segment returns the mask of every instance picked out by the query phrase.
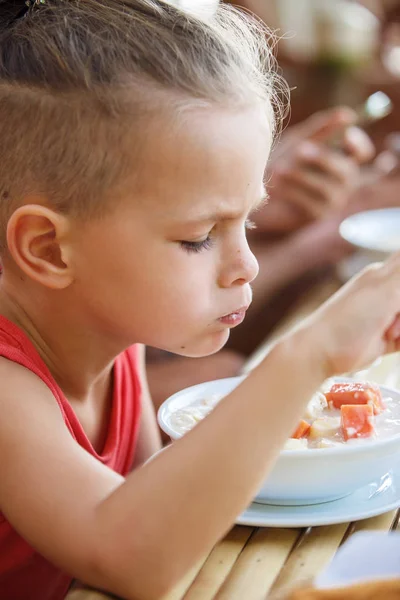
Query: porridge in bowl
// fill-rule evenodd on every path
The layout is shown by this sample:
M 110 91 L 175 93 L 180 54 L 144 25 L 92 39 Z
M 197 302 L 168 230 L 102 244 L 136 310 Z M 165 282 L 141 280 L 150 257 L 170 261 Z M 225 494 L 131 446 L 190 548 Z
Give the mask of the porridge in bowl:
M 208 397 L 195 401 L 187 407 L 179 409 L 172 413 L 169 420 L 172 428 L 181 434 L 183 434 L 189 431 L 199 422 L 213 410 L 213 409 L 223 397 L 222 395 L 215 394 Z
M 400 404 L 390 397 L 383 399 L 379 387 L 371 383 L 357 382 L 345 382 L 335 383 L 329 382 L 324 387 L 324 391 L 318 391 L 309 402 L 304 415 L 298 426 L 284 446 L 284 450 L 320 449 L 337 447 L 344 444 L 352 444 L 370 439 L 376 439 L 395 436 L 400 433 Z M 169 419 L 171 428 L 181 435 L 186 433 L 211 412 L 224 396 L 220 394 L 214 394 L 194 401 L 190 404 L 171 413 Z
M 343 497 L 372 482 L 388 475 L 392 469 L 400 468 L 400 392 L 386 387 L 367 384 L 344 378 L 327 381 L 320 391 L 313 396 L 305 409 L 302 419 L 283 448 L 255 496 L 255 502 L 283 505 L 304 505 L 331 501 Z M 158 418 L 161 428 L 174 440 L 181 438 L 207 416 L 221 400 L 241 384 L 245 376 L 211 381 L 185 389 L 168 398 L 159 409 Z M 266 436 L 269 429 L 266 422 Z

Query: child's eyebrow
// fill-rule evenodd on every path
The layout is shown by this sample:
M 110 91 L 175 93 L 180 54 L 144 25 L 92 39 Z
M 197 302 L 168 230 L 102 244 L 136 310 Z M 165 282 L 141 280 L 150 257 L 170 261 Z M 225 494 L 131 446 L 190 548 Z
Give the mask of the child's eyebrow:
M 197 215 L 191 218 L 187 221 L 188 223 L 215 222 L 229 220 L 234 220 L 241 217 L 243 213 L 240 211 L 236 211 L 222 210 L 220 211 L 216 210 L 210 213 L 205 213 Z M 268 194 L 265 187 L 263 185 L 260 195 L 250 209 L 249 214 L 259 209 L 267 203 L 268 199 Z

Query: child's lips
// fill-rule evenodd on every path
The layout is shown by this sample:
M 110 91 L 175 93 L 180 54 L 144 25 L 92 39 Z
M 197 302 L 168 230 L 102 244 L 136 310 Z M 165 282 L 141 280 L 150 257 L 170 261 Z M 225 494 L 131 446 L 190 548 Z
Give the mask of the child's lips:
M 246 312 L 249 306 L 245 306 L 238 309 L 231 313 L 219 318 L 219 321 L 224 324 L 232 327 L 238 325 L 244 320 Z

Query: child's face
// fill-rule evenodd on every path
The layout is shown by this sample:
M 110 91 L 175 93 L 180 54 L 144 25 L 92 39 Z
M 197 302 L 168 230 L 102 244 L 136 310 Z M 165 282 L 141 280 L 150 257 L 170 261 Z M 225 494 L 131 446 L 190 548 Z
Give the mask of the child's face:
M 184 355 L 197 356 L 209 354 L 221 348 L 228 339 L 230 327 L 239 322 L 240 318 L 221 318 L 246 308 L 251 301 L 250 283 L 258 273 L 258 265 L 247 244 L 245 226 L 250 213 L 264 197 L 263 178 L 271 141 L 267 118 L 260 108 L 235 113 L 205 109 L 183 114 L 180 124 L 160 122 L 149 127 L 147 139 L 152 139 L 142 147 L 139 180 L 126 189 L 123 200 L 112 214 L 84 225 L 77 247 L 79 259 L 76 265 L 76 284 L 91 318 L 107 334 L 127 343 L 140 342 Z

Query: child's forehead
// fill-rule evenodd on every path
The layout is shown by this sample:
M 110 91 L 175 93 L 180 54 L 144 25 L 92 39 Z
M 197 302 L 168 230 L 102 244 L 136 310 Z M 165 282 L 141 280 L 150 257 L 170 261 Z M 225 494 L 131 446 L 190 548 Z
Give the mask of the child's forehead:
M 212 212 L 232 214 L 243 211 L 243 201 L 253 206 L 264 198 L 263 176 L 271 144 L 271 136 L 267 121 L 257 110 L 248 108 L 240 111 L 215 110 L 186 113 L 184 122 L 169 124 L 163 123 L 157 128 L 151 127 L 158 135 L 148 136 L 141 158 L 141 166 L 138 181 L 138 196 L 146 200 L 144 204 L 159 215 L 184 212 L 188 219 L 199 221 Z
M 210 105 L 189 107 L 185 110 L 177 111 L 164 111 L 150 120 L 145 129 L 140 151 L 143 169 L 158 167 L 160 174 L 167 170 L 170 174 L 172 164 L 177 168 L 188 167 L 191 162 L 193 168 L 201 162 L 207 162 L 212 158 L 214 162 L 223 161 L 225 156 L 237 155 L 241 157 L 246 153 L 251 153 L 253 145 L 260 152 L 269 152 L 272 141 L 273 122 L 271 122 L 269 111 L 263 106 L 257 104 L 241 108 L 217 107 Z

